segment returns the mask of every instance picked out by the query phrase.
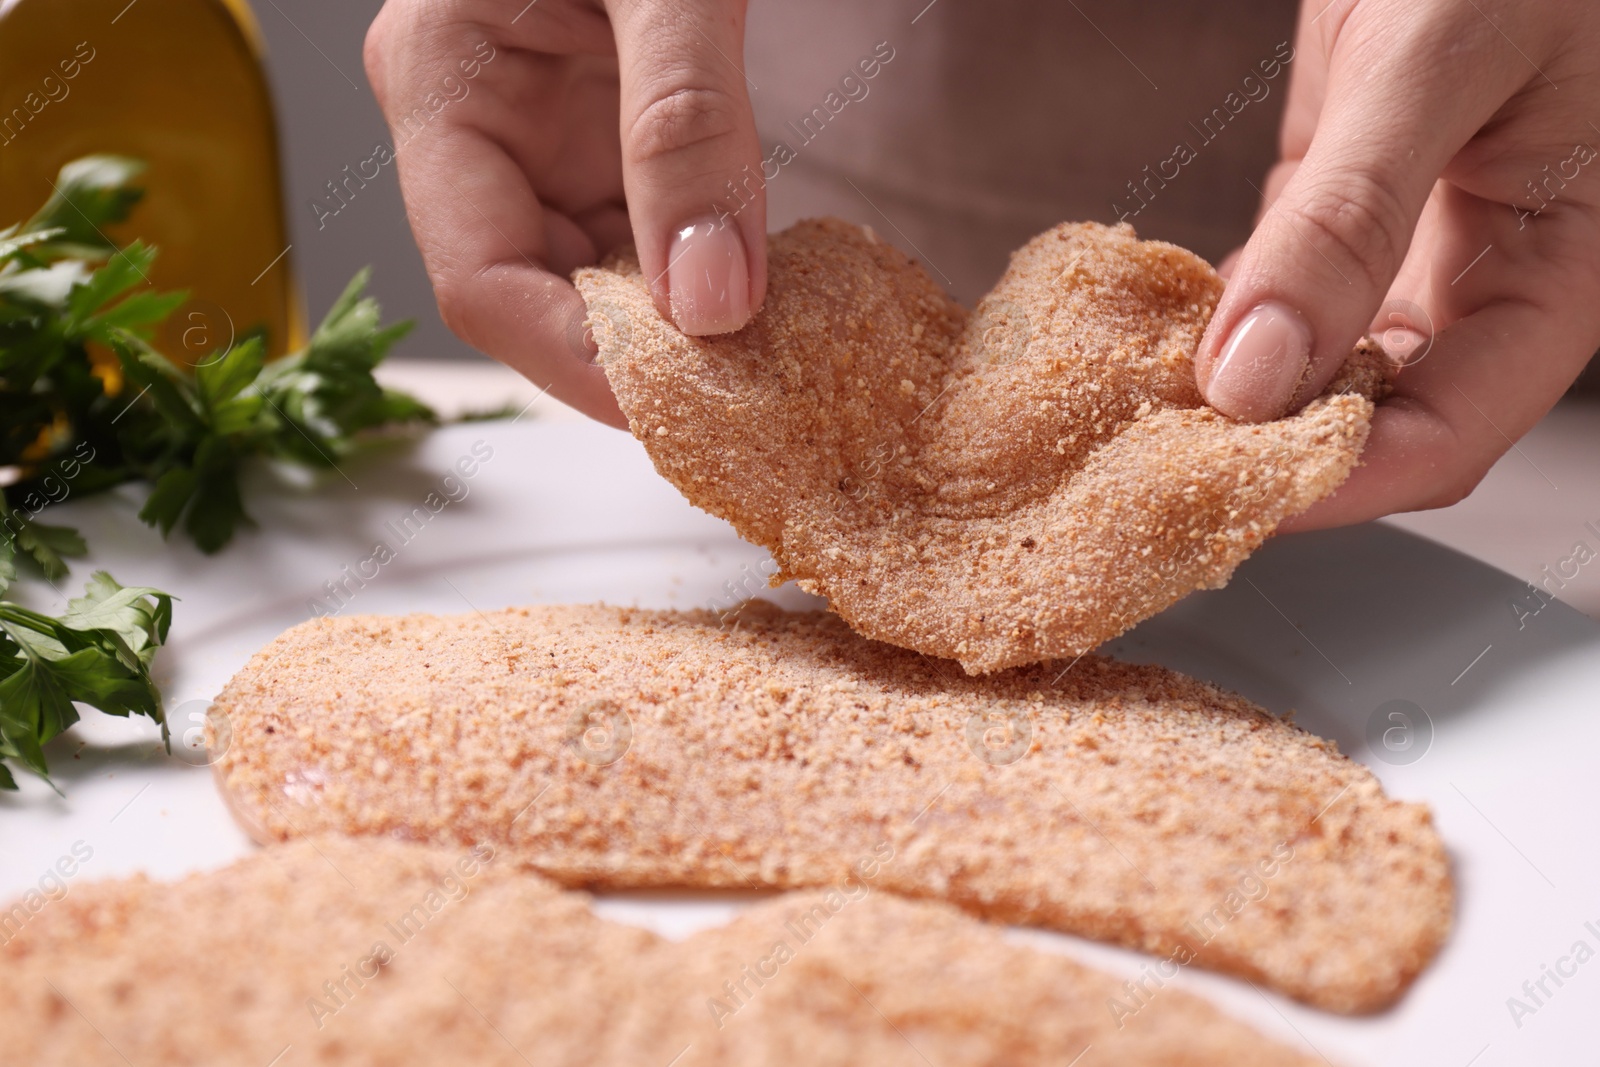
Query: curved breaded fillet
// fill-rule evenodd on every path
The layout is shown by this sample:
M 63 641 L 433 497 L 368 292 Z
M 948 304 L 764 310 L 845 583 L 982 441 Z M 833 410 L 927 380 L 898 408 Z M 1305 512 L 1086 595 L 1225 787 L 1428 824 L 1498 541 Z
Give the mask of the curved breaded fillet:
M 139 878 L 75 888 L 0 949 L 0 1025 L 8 1062 L 48 1067 L 204 1064 L 220 1067 L 471 1065 L 478 1067 L 667 1067 L 1015 1064 L 1062 1067 L 1090 1043 L 1107 1061 L 1137 1067 L 1309 1067 L 1313 1063 L 1184 993 L 1160 989 L 1139 1009 L 1114 1019 L 1106 1004 L 1127 994 L 1119 980 L 1071 961 L 1008 943 L 997 932 L 941 907 L 872 894 L 796 894 L 752 907 L 731 925 L 675 943 L 595 917 L 585 896 L 557 890 L 510 859 L 392 842 L 330 838 L 274 847 L 225 869 L 163 886 Z
M 1328 392 L 1295 416 L 1260 425 L 1237 423 L 1207 407 L 1195 386 L 1192 358 L 1223 285 L 1209 264 L 1173 245 L 1138 241 L 1130 226 L 1060 225 L 1017 251 L 1005 276 L 970 316 L 905 255 L 853 225 L 824 220 L 805 222 L 771 238 L 766 305 L 743 331 L 719 337 L 686 337 L 658 313 L 636 262 L 624 256 L 575 274 L 612 389 L 658 469 L 696 505 L 733 523 L 742 535 L 771 551 L 784 579 L 799 579 L 865 636 L 952 659 L 974 674 L 1088 651 L 1198 588 L 1217 587 L 1283 521 L 1337 488 L 1358 461 L 1385 365 L 1376 346 L 1365 342 Z
M 495 841 L 566 884 L 624 888 L 648 886 L 800 887 L 832 884 L 881 846 L 892 851 L 877 884 L 905 895 L 944 899 L 986 917 L 1053 927 L 1244 975 L 1327 1009 L 1356 1012 L 1389 1004 L 1432 957 L 1450 928 L 1452 891 L 1445 853 L 1425 808 L 1388 799 L 1371 773 L 1321 740 L 1241 699 L 1159 667 L 1126 665 L 1094 657 L 969 679 L 949 664 L 860 638 L 828 613 L 791 614 L 751 601 L 729 621 L 704 612 L 657 612 L 593 606 L 536 607 L 472 616 L 351 617 L 307 622 L 280 636 L 231 681 L 214 703 L 233 739 L 215 767 L 237 815 L 261 841 L 329 831 L 441 842 Z

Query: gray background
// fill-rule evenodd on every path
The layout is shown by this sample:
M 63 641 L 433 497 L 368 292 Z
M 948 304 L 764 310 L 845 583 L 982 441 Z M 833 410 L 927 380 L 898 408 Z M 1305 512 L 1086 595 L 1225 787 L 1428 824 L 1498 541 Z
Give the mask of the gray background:
M 366 264 L 375 267 L 371 288 L 391 318 L 415 318 L 417 330 L 396 351 L 396 356 L 483 358 L 452 335 L 439 318 L 429 283 L 407 224 L 393 165 L 388 167 L 320 230 L 310 204 L 345 167 L 369 158 L 375 145 L 391 139 L 365 76 L 360 55 L 366 30 L 383 0 L 250 0 L 266 39 L 284 161 L 290 237 L 311 324 L 315 324 L 352 275 Z

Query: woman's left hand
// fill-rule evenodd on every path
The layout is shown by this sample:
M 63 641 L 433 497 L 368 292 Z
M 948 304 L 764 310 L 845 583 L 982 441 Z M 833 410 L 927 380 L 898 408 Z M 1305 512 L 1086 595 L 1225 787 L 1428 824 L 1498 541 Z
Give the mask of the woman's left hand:
M 1372 331 L 1407 360 L 1391 396 L 1378 407 L 1363 463 L 1339 491 L 1288 526 L 1303 529 L 1352 523 L 1395 512 L 1449 505 L 1465 496 L 1504 452 L 1552 407 L 1600 345 L 1600 6 L 1587 0 L 1307 0 L 1302 10 L 1292 82 L 1282 134 L 1282 160 L 1267 177 L 1259 226 L 1232 263 L 1229 284 L 1195 359 L 1198 383 L 1213 406 L 1242 419 L 1273 419 L 1297 408 L 1323 389 L 1360 336 Z

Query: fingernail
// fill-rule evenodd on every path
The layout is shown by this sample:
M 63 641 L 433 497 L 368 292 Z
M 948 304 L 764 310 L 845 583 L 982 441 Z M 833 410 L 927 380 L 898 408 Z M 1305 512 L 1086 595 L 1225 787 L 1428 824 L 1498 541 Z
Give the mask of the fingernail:
M 1309 324 L 1294 310 L 1273 300 L 1258 305 L 1239 322 L 1217 358 L 1204 391 L 1209 402 L 1224 413 L 1239 419 L 1260 421 L 1277 418 L 1285 414 L 1308 368 L 1313 338 Z
M 675 234 L 669 248 L 668 269 L 669 306 L 677 326 L 687 334 L 701 336 L 731 332 L 744 326 L 750 317 L 749 276 L 744 244 L 737 227 L 708 218 L 681 227 Z

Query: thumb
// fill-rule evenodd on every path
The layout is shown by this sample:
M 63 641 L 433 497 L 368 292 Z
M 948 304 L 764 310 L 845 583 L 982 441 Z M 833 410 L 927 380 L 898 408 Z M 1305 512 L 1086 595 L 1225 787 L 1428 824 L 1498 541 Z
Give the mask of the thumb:
M 640 264 L 659 309 L 687 333 L 705 336 L 740 329 L 763 300 L 766 280 L 764 183 L 760 152 L 743 66 L 745 0 L 614 0 L 610 5 L 619 56 L 624 183 Z
M 1319 394 L 1372 323 L 1407 253 L 1417 223 L 1437 179 L 1460 150 L 1514 92 L 1520 75 L 1471 24 L 1427 27 L 1430 32 L 1388 32 L 1379 25 L 1357 25 L 1353 14 L 1335 47 L 1327 94 L 1309 145 L 1277 198 L 1268 202 L 1261 221 L 1231 269 L 1228 285 L 1195 356 L 1197 383 L 1212 406 L 1234 418 L 1256 421 L 1278 418 Z M 1446 78 L 1428 57 L 1440 49 L 1439 33 L 1451 33 L 1475 63 L 1454 69 L 1475 71 L 1470 79 Z

